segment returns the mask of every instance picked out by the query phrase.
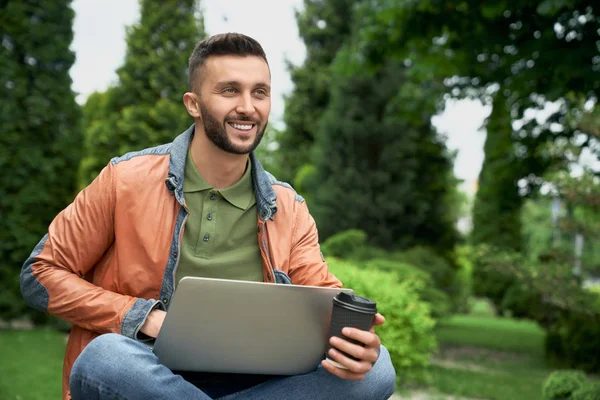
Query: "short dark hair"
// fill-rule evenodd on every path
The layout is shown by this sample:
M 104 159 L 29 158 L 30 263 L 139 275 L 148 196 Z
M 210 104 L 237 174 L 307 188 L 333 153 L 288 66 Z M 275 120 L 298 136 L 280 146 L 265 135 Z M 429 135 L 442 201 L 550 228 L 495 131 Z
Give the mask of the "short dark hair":
M 223 34 L 218 34 L 197 43 L 189 59 L 188 77 L 189 89 L 193 90 L 195 86 L 197 78 L 197 70 L 202 68 L 209 57 L 214 56 L 228 55 L 249 56 L 257 56 L 262 58 L 268 64 L 265 52 L 260 44 L 254 39 L 248 36 L 238 33 L 225 33 Z

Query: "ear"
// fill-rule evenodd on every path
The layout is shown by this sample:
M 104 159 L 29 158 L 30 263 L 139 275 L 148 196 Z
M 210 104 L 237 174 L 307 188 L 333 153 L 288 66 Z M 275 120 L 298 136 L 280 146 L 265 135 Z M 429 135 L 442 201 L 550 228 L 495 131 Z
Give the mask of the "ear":
M 200 109 L 198 103 L 198 99 L 196 94 L 191 92 L 186 92 L 183 97 L 183 102 L 187 110 L 189 115 L 196 119 L 201 119 L 201 114 Z

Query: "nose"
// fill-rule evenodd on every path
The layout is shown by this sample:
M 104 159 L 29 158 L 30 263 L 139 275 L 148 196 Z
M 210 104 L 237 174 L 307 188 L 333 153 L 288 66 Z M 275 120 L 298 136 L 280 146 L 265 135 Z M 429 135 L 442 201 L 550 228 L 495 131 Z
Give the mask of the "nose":
M 250 93 L 247 93 L 243 95 L 238 97 L 239 99 L 238 103 L 236 107 L 236 112 L 240 114 L 243 114 L 248 116 L 253 115 L 256 109 L 254 105 L 253 99 Z

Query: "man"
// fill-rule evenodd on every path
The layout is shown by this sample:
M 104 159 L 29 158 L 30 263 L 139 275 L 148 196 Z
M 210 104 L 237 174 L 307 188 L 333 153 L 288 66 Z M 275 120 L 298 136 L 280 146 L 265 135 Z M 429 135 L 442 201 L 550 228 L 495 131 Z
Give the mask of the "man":
M 320 253 L 316 226 L 302 198 L 291 187 L 265 172 L 253 153 L 264 133 L 270 110 L 270 70 L 262 47 L 253 39 L 240 34 L 219 34 L 197 44 L 189 60 L 189 91 L 183 95 L 184 105 L 196 123 L 171 143 L 114 158 L 99 175 L 51 224 L 47 234 L 39 243 L 21 269 L 21 292 L 30 306 L 51 313 L 73 324 L 67 347 L 63 375 L 63 398 L 85 399 L 208 399 L 212 398 L 287 399 L 384 399 L 392 394 L 396 377 L 388 353 L 375 333 L 350 329 L 345 335 L 363 343 L 364 347 L 333 337 L 330 357 L 347 368 L 338 368 L 326 360 L 312 373 L 289 377 L 270 377 L 174 372 L 162 365 L 144 343 L 158 335 L 177 281 L 185 275 L 337 287 L 342 285 L 329 271 Z M 338 349 L 359 358 L 359 362 L 346 358 Z M 381 325 L 385 319 L 378 314 L 373 325 Z

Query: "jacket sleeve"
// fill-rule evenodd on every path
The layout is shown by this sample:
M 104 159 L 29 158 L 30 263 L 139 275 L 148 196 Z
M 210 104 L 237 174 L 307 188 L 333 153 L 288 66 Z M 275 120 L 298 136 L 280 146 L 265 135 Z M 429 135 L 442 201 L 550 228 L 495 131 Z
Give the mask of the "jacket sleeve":
M 49 227 L 48 232 L 37 245 L 22 267 L 20 277 L 21 293 L 28 305 L 38 310 L 50 313 L 70 323 L 98 333 L 119 333 L 135 339 L 148 313 L 161 303 L 153 300 L 139 299 L 106 290 L 87 281 L 83 278 L 110 248 L 114 240 L 114 211 L 116 199 L 115 182 L 116 166 L 109 164 L 89 186 L 77 195 L 74 201 L 55 218 Z
M 292 283 L 296 284 L 312 286 L 337 287 L 342 287 L 342 283 L 332 274 L 328 271 L 328 265 L 325 261 L 321 252 L 318 239 L 318 233 L 315 221 L 311 215 L 305 202 L 298 202 L 295 213 L 294 231 L 292 238 L 292 248 L 290 258 L 290 266 L 294 266 L 289 272 Z

